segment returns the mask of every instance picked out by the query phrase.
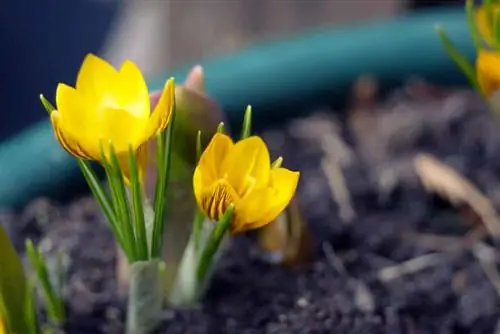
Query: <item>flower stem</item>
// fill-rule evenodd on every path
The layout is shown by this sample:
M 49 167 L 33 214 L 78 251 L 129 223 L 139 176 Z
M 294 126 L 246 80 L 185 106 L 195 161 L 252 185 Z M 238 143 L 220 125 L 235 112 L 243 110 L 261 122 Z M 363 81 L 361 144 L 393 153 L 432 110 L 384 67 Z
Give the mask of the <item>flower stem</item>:
M 231 223 L 234 209 L 234 205 L 230 205 L 221 219 L 217 223 L 210 236 L 208 241 L 203 250 L 199 259 L 196 272 L 196 277 L 198 284 L 203 285 L 207 274 L 212 266 L 213 258 L 219 247 L 221 242 L 229 227 Z
M 155 191 L 154 206 L 154 218 L 150 256 L 151 254 L 151 258 L 160 258 L 161 256 L 164 235 L 165 205 L 165 201 L 167 186 L 169 182 L 170 170 L 171 166 L 174 134 L 174 127 L 176 115 L 175 107 L 174 106 L 170 122 L 165 132 L 157 136 L 157 140 L 158 150 L 157 154 L 158 160 L 158 178 Z
M 163 292 L 160 273 L 161 263 L 159 260 L 150 260 L 148 261 L 141 261 L 132 263 L 129 268 L 130 285 L 129 286 L 129 294 L 126 329 L 126 334 L 147 334 L 151 333 L 159 326 L 161 319 Z

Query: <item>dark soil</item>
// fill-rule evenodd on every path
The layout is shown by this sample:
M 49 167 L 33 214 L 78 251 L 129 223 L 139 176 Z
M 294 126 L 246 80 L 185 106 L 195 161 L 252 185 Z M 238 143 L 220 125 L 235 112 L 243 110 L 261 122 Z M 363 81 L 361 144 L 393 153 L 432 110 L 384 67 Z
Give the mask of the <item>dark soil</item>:
M 243 236 L 234 239 L 221 261 L 208 292 L 199 307 L 192 309 L 169 309 L 164 312 L 164 333 L 390 333 L 486 333 L 500 333 L 500 301 L 496 271 L 500 262 L 500 257 L 485 234 L 479 245 L 490 248 L 488 273 L 469 247 L 461 247 L 450 250 L 440 237 L 448 237 L 449 243 L 459 241 L 473 229 L 481 231 L 481 225 L 470 226 L 466 208 L 454 208 L 445 201 L 427 193 L 421 185 L 411 162 L 417 152 L 430 152 L 465 175 L 492 200 L 496 208 L 500 208 L 500 126 L 477 96 L 467 91 L 446 92 L 419 85 L 411 85 L 395 92 L 382 104 L 359 103 L 340 117 L 326 108 L 307 118 L 293 121 L 284 128 L 263 133 L 275 155 L 284 155 L 286 167 L 302 171 L 299 195 L 314 241 L 314 259 L 309 265 L 291 269 L 265 263 L 251 238 Z M 67 296 L 69 313 L 68 334 L 122 333 L 123 307 L 116 295 L 115 272 L 115 251 L 111 236 L 93 199 L 85 198 L 65 206 L 59 206 L 42 199 L 34 202 L 20 215 L 3 215 L 14 235 L 38 238 L 49 254 L 57 248 L 67 254 L 68 278 Z M 347 200 L 335 200 L 332 195 L 332 169 L 322 167 L 325 161 L 340 168 L 348 190 Z M 386 269 L 413 259 L 423 265 L 410 274 Z

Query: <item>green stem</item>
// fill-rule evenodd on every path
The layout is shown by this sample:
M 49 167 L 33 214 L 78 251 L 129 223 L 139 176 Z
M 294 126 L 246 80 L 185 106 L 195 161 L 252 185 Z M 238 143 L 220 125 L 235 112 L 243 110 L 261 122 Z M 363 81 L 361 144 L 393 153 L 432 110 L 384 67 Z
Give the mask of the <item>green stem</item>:
M 159 326 L 161 320 L 163 293 L 163 289 L 160 272 L 161 270 L 161 262 L 158 260 L 152 260 L 148 261 L 141 261 L 132 263 L 129 268 L 130 285 L 129 286 L 129 294 L 126 329 L 126 334 L 146 334 L 153 333 L 155 329 Z
M 152 235 L 151 252 L 151 258 L 161 258 L 161 255 L 164 235 L 165 215 L 165 200 L 167 188 L 169 180 L 172 156 L 174 133 L 174 127 L 176 115 L 175 107 L 172 112 L 171 120 L 167 128 L 166 133 L 159 136 L 160 140 L 158 150 L 158 156 L 161 160 L 158 161 L 158 178 L 155 191 L 154 209 L 154 222 Z
M 148 248 L 148 244 L 146 234 L 145 219 L 144 214 L 142 190 L 142 185 L 139 179 L 138 168 L 135 153 L 131 147 L 129 147 L 130 184 L 132 192 L 132 202 L 134 217 L 133 221 L 134 225 L 133 231 L 134 229 L 135 240 L 138 258 L 141 262 L 147 260 L 149 255 Z
M 51 284 L 45 258 L 41 250 L 35 248 L 31 240 L 27 240 L 26 245 L 26 249 L 28 257 L 32 266 L 35 270 L 36 275 L 42 287 L 46 302 L 47 311 L 49 319 L 54 325 L 59 326 L 63 325 L 65 321 L 65 314 L 63 298 L 55 293 L 54 288 Z
M 231 223 L 234 209 L 234 205 L 230 205 L 221 219 L 217 223 L 210 236 L 208 241 L 203 250 L 199 259 L 196 272 L 196 277 L 198 284 L 203 285 L 207 274 L 212 266 L 213 258 L 219 247 L 221 242 L 229 227 Z
M 203 228 L 203 224 L 205 220 L 205 215 L 203 211 L 198 208 L 196 210 L 193 227 L 193 235 L 195 248 L 198 252 L 200 245 L 200 239 L 202 232 Z

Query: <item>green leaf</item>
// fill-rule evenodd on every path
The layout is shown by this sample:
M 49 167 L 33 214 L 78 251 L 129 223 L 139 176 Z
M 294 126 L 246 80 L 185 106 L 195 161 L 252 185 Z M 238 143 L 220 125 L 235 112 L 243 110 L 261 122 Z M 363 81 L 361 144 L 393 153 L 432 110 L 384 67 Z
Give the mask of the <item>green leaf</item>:
M 200 130 L 197 132 L 196 145 L 196 162 L 198 162 L 201 157 L 201 156 L 203 152 L 202 141 L 201 139 L 202 133 Z
M 138 168 L 135 153 L 132 147 L 129 147 L 129 157 L 130 179 L 132 194 L 132 202 L 134 217 L 134 228 L 135 240 L 138 252 L 138 260 L 143 261 L 147 260 L 149 255 L 148 242 L 147 242 L 145 222 L 142 193 L 143 192 L 141 182 L 139 179 Z
M 29 328 L 25 321 L 26 300 L 27 288 L 27 282 L 21 261 L 9 237 L 2 226 L 0 224 L 0 309 L 4 314 L 6 325 L 10 333 L 19 334 L 29 333 Z
M 161 258 L 164 234 L 165 222 L 165 202 L 167 187 L 170 179 L 172 160 L 173 147 L 176 112 L 175 106 L 172 111 L 171 119 L 165 132 L 160 137 L 158 142 L 158 150 L 157 157 L 162 160 L 158 160 L 158 177 L 155 190 L 154 209 L 155 214 L 152 234 L 151 257 L 154 258 Z
M 46 110 L 49 115 L 50 117 L 50 115 L 53 110 L 55 110 L 54 106 L 45 98 L 43 94 L 40 94 L 39 98 L 40 98 L 42 104 Z
M 473 43 L 476 49 L 476 51 L 479 51 L 482 47 L 481 37 L 478 31 L 477 24 L 476 25 L 475 11 L 474 0 L 466 0 L 466 4 L 465 6 L 467 21 Z
M 228 230 L 233 218 L 234 206 L 232 203 L 221 218 L 217 223 L 211 234 L 207 243 L 204 247 L 199 260 L 196 273 L 196 278 L 200 285 L 203 285 L 205 278 L 211 267 L 213 262 L 213 258 L 217 251 L 223 238 Z
M 124 183 L 123 175 L 113 144 L 109 142 L 109 161 L 107 161 L 103 148 L 101 146 L 101 154 L 104 168 L 105 168 L 108 179 L 108 183 L 110 188 L 112 201 L 117 218 L 116 222 L 114 223 L 116 231 L 116 238 L 123 238 L 123 244 L 122 248 L 129 261 L 133 261 L 137 260 L 140 252 L 137 248 L 135 241 L 133 229 L 133 224 L 130 212 L 130 208 Z
M 245 139 L 251 136 L 252 120 L 252 106 L 248 105 L 245 111 L 241 135 L 241 139 Z
M 118 223 L 117 217 L 111 203 L 111 200 L 100 184 L 98 179 L 95 173 L 92 168 L 88 162 L 81 159 L 77 159 L 77 162 L 95 199 L 97 200 L 110 226 L 111 231 L 117 240 L 117 242 L 124 251 L 127 257 L 130 261 L 130 253 L 125 252 L 128 248 L 126 241 L 121 231 L 117 225 Z
M 39 321 L 38 314 L 36 299 L 36 292 L 35 283 L 32 279 L 27 282 L 26 304 L 25 313 L 25 318 L 26 324 L 29 328 L 28 333 L 31 334 L 38 334 L 40 325 Z
M 193 234 L 195 249 L 198 250 L 199 246 L 200 238 L 203 226 L 203 223 L 205 219 L 205 215 L 203 211 L 196 205 L 193 227 Z M 198 162 L 201 157 L 203 150 L 201 139 L 201 131 L 198 131 L 197 137 L 196 148 L 196 162 Z
M 271 168 L 277 168 L 281 167 L 281 166 L 283 162 L 283 158 L 281 156 L 279 157 L 272 163 Z
M 221 133 L 221 134 L 225 133 L 224 126 L 225 128 L 224 122 L 220 122 L 217 127 L 217 133 Z
M 492 32 L 494 45 L 496 50 L 499 50 L 500 48 L 500 10 L 496 10 L 493 15 L 494 15 L 493 23 L 492 28 L 493 26 L 493 30 Z
M 25 244 L 26 246 L 26 252 L 31 265 L 35 271 L 36 277 L 40 284 L 45 298 L 47 313 L 48 317 L 52 324 L 58 326 L 62 326 L 65 321 L 65 313 L 63 297 L 57 293 L 51 283 L 49 274 L 43 252 L 39 249 L 35 248 L 31 240 L 27 240 Z
M 460 53 L 449 39 L 446 34 L 442 27 L 438 26 L 437 25 L 436 30 L 438 35 L 446 51 L 451 58 L 454 62 L 464 74 L 467 78 L 472 86 L 482 95 L 482 92 L 479 85 L 477 81 L 475 68 L 467 58 Z

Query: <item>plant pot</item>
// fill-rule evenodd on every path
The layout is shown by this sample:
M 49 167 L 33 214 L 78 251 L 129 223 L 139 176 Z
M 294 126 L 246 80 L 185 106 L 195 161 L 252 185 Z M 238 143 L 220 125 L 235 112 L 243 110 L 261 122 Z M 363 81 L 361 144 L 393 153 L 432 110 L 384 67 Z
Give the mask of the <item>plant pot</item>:
M 392 92 L 414 74 L 441 85 L 461 85 L 466 81 L 447 57 L 433 29 L 434 23 L 441 22 L 457 45 L 470 57 L 473 52 L 462 11 L 438 11 L 356 28 L 315 32 L 290 40 L 264 45 L 204 63 L 207 89 L 223 107 L 233 128 L 238 128 L 246 104 L 251 103 L 254 111 L 255 127 L 269 144 L 274 157 L 281 155 L 285 158 L 284 166 L 302 171 L 298 196 L 314 242 L 313 262 L 294 268 L 274 266 L 262 260 L 253 240 L 245 235 L 231 239 L 200 304 L 188 309 L 169 308 L 164 313 L 162 333 L 319 332 L 352 333 L 432 332 L 491 333 L 500 318 L 500 302 L 479 253 L 492 247 L 486 242 L 475 248 L 460 247 L 449 250 L 446 245 L 463 241 L 463 233 L 471 228 L 461 224 L 466 215 L 426 193 L 413 171 L 412 158 L 419 152 L 428 150 L 486 188 L 493 202 L 495 191 L 496 152 L 500 152 L 500 137 L 495 134 L 493 119 L 479 99 L 471 92 L 427 89 L 416 90 L 410 87 Z M 115 260 L 110 235 L 94 204 L 87 199 L 64 207 L 49 206 L 48 223 L 40 227 L 42 240 L 62 248 L 74 261 L 68 295 L 71 331 L 120 333 L 124 309 L 112 292 L 114 275 L 108 268 Z M 2 184 L 0 196 L 3 206 L 18 208 L 37 196 L 62 194 L 62 185 L 70 183 L 75 186 L 81 182 L 72 159 L 53 141 L 50 126 L 44 123 L 0 148 L 0 161 L 10 161 L 0 167 L 0 176 L 11 179 Z M 367 73 L 376 79 L 383 93 L 390 91 L 389 100 L 378 109 L 370 105 L 337 115 L 332 110 L 345 110 L 345 99 L 357 77 Z M 10 221 L 34 225 L 30 207 L 21 217 L 12 216 Z M 18 162 L 38 159 L 47 164 L 24 169 Z M 421 241 L 430 235 L 451 238 L 432 243 Z M 348 220 L 342 213 L 346 205 L 354 211 Z M 332 140 L 342 141 L 333 152 L 328 150 Z M 343 182 L 348 194 L 338 194 L 339 182 Z M 493 268 L 499 261 L 494 257 L 486 264 Z M 28 175 L 37 175 L 31 182 L 23 182 Z M 27 153 L 28 143 L 38 148 Z M 341 159 L 339 146 L 345 151 Z M 317 112 L 323 106 L 328 112 Z

